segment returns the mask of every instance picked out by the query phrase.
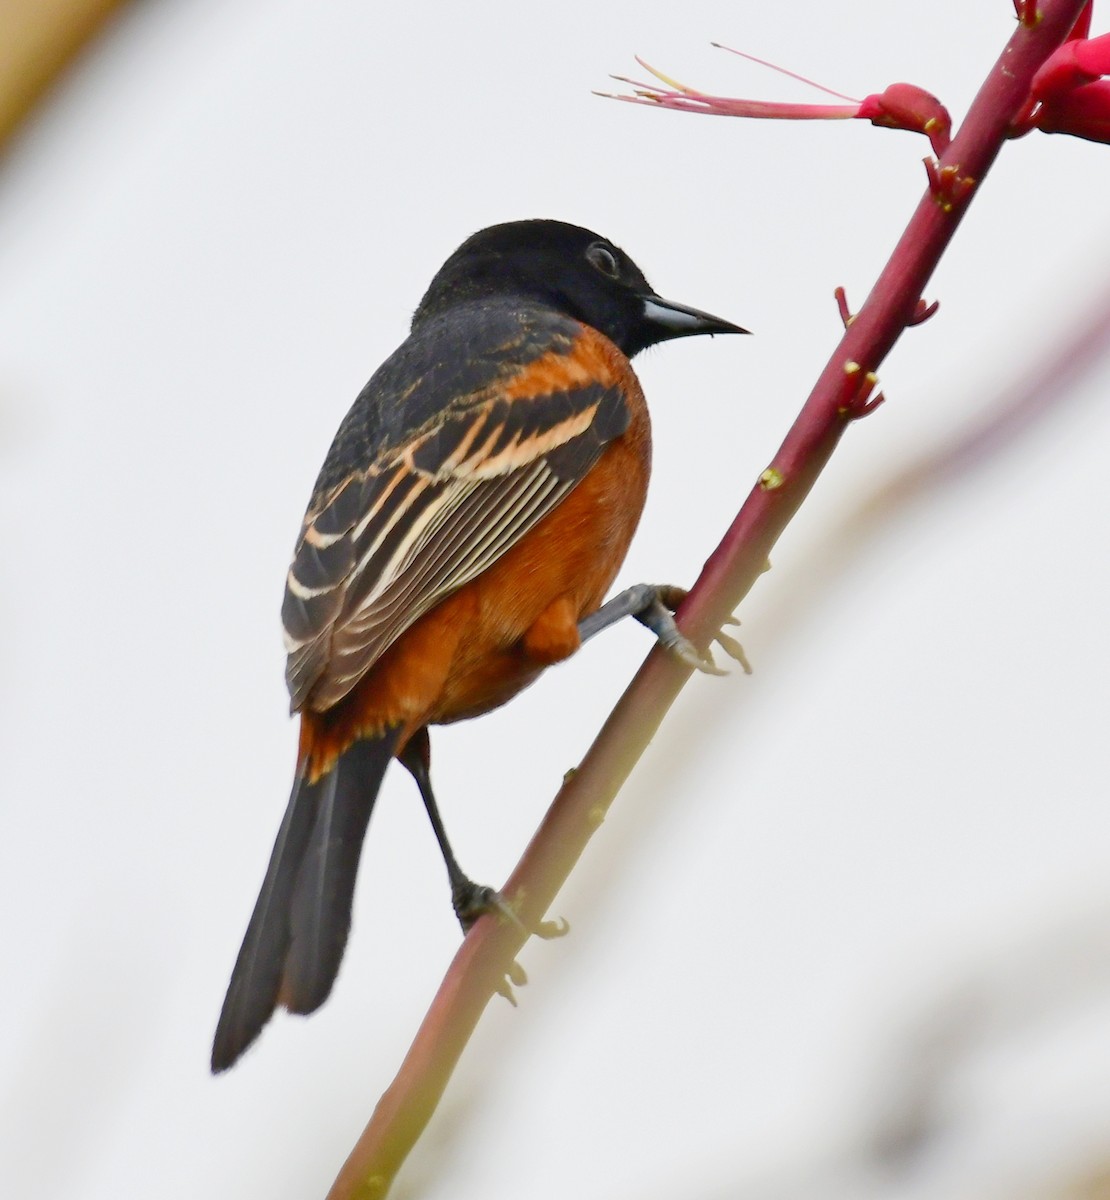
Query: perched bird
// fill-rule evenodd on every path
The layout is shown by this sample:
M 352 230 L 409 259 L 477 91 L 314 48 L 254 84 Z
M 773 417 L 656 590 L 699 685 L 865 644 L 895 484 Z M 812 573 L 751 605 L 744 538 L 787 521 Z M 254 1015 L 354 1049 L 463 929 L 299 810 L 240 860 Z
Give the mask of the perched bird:
M 372 377 L 341 424 L 318 477 L 288 574 L 283 609 L 291 706 L 301 719 L 296 777 L 260 893 L 236 962 L 216 1032 L 211 1063 L 217 1073 L 233 1064 L 279 1006 L 307 1015 L 329 996 L 345 948 L 360 850 L 385 769 L 395 757 L 414 775 L 445 857 L 455 911 L 465 928 L 498 898 L 462 873 L 447 841 L 430 784 L 428 726 L 476 716 L 504 703 L 596 632 L 624 615 L 634 615 L 684 658 L 705 665 L 673 624 L 679 590 L 639 585 L 602 604 L 628 548 L 644 503 L 650 468 L 650 427 L 642 390 L 628 359 L 650 345 L 688 335 L 747 332 L 729 322 L 655 295 L 640 269 L 614 244 L 583 228 L 545 219 L 500 224 L 474 234 L 447 259 L 416 309 L 409 337 Z

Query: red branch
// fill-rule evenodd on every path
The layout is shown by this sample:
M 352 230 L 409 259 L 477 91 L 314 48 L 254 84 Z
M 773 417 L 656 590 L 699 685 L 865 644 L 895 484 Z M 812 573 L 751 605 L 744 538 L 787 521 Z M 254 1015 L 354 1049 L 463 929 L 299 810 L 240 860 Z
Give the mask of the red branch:
M 865 303 L 852 320 L 774 459 L 755 486 L 680 610 L 680 623 L 686 634 L 705 645 L 749 590 L 765 567 L 770 550 L 813 485 L 850 422 L 873 408 L 874 372 L 906 328 L 919 318 L 919 299 L 937 263 L 1026 102 L 1035 72 L 1067 36 L 1085 6 L 1085 0 L 1042 0 L 1038 19 L 1021 23 L 983 84 L 960 130 L 931 172 L 931 184 Z M 476 924 L 458 952 L 395 1079 L 384 1095 L 328 1195 L 330 1200 L 381 1198 L 429 1119 L 470 1036 L 491 996 L 499 990 L 528 934 L 512 923 L 485 917 Z M 563 787 L 503 890 L 526 927 L 536 929 L 616 793 L 655 732 L 690 672 L 672 657 L 654 650 L 629 686 L 578 769 Z

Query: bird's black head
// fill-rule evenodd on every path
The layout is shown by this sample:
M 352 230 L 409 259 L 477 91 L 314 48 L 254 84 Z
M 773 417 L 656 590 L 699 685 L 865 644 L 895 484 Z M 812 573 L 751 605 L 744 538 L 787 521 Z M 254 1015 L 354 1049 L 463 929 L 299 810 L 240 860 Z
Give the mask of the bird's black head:
M 451 255 L 434 278 L 413 317 L 414 325 L 456 304 L 489 297 L 515 296 L 552 306 L 606 334 L 628 357 L 651 345 L 673 338 L 702 334 L 745 333 L 740 327 L 704 312 L 658 297 L 634 262 L 614 244 L 584 228 L 552 220 L 527 220 L 492 226 L 472 235 Z

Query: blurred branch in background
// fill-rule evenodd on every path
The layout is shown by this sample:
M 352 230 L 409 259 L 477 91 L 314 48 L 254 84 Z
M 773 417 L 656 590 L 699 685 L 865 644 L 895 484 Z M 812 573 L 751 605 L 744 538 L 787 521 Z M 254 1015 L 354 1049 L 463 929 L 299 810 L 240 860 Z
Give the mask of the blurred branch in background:
M 20 124 L 58 76 L 85 44 L 99 32 L 107 19 L 126 0 L 0 0 L 0 151 L 5 147 Z
M 945 982 L 922 983 L 926 998 L 873 1039 L 872 1081 L 856 1093 L 849 1082 L 843 1102 L 860 1108 L 859 1133 L 840 1148 L 816 1154 L 797 1153 L 779 1168 L 766 1169 L 758 1178 L 741 1177 L 705 1195 L 705 1200 L 1012 1200 L 1110 1200 L 1110 1130 L 1096 1128 L 1097 1113 L 1085 1104 L 1091 1086 L 1104 1089 L 1110 1053 L 1102 1018 L 1110 986 L 1110 912 L 1105 899 L 1002 947 L 986 941 L 974 962 L 950 963 Z
M 1066 1041 L 1059 1031 L 1079 1030 L 1081 1010 L 1110 993 L 1110 912 L 1105 905 L 1025 936 L 1008 947 L 985 946 L 981 960 L 953 971 L 954 981 L 911 1017 L 899 1042 L 887 1057 L 885 1080 L 880 1080 L 873 1129 L 867 1137 L 866 1158 L 888 1167 L 892 1173 L 910 1173 L 948 1135 L 967 1142 L 986 1115 L 983 1104 L 955 1102 L 959 1079 L 988 1054 L 1011 1050 L 1019 1060 L 1030 1058 L 1033 1065 L 1022 1070 L 1024 1087 L 1015 1090 L 1037 1110 L 1037 1097 L 1050 1091 L 1044 1083 L 1046 1073 L 1055 1073 L 1051 1057 L 1037 1055 L 1041 1041 L 1065 1040 L 1053 1053 L 1067 1052 Z M 1097 1047 L 1088 1044 L 1091 1073 L 1104 1074 L 1110 1043 L 1096 1054 Z M 993 1075 L 995 1090 L 1011 1070 Z M 1110 1131 L 1106 1131 L 1102 1151 L 1110 1153 Z M 1082 1107 L 1082 1093 L 1072 1099 L 1077 1112 Z M 1069 1124 L 1067 1112 L 1057 1114 L 1061 1126 Z M 1015 1146 L 1009 1165 L 1021 1158 Z
M 1054 1092 L 1052 1082 L 1086 1056 L 1091 1077 L 1104 1076 L 1110 1059 L 1101 1021 L 1091 1041 L 1082 1013 L 1110 995 L 1110 916 L 1104 906 L 1091 909 L 1002 948 L 986 945 L 976 965 L 953 966 L 948 981 L 922 985 L 934 994 L 896 1021 L 901 1029 L 876 1039 L 887 1042 L 868 1097 L 861 1098 L 862 1126 L 857 1142 L 831 1157 L 795 1162 L 757 1180 L 737 1179 L 720 1196 L 785 1200 L 905 1200 L 937 1200 L 980 1195 L 996 1200 L 1110 1200 L 1110 1129 L 1092 1139 L 1089 1127 L 1098 1111 L 1084 1112 L 1085 1090 L 1077 1089 L 1070 1104 L 1058 1104 L 1049 1129 L 1037 1124 Z M 1084 386 L 1110 354 L 1110 290 L 1102 290 L 1078 307 L 1058 345 L 1039 363 L 1017 363 L 1015 375 L 960 431 L 903 463 L 867 495 L 806 563 L 806 587 L 784 587 L 782 601 L 763 617 L 763 634 L 773 640 L 794 632 L 812 611 L 812 595 L 826 595 L 884 535 L 958 485 L 977 478 L 976 468 L 992 462 L 1089 394 Z M 1001 1058 L 1012 1064 L 989 1073 L 987 1083 L 966 1083 L 984 1060 Z M 1016 1144 L 1011 1129 L 1019 1123 L 1038 1134 Z M 1024 1169 L 1025 1178 L 1016 1191 L 1011 1180 Z
M 1064 334 L 1058 347 L 1040 363 L 1021 363 L 1015 377 L 961 429 L 946 440 L 903 462 L 875 487 L 805 561 L 806 587 L 784 587 L 780 601 L 764 615 L 762 632 L 766 638 L 796 626 L 802 611 L 809 609 L 811 593 L 824 593 L 837 579 L 854 568 L 863 552 L 887 531 L 903 522 L 914 510 L 933 501 L 940 492 L 975 480 L 975 466 L 994 460 L 1059 413 L 1062 407 L 1082 400 L 1082 386 L 1110 354 L 1110 290 L 1103 290 L 1074 312 L 1069 331 Z
M 859 516 L 866 522 L 890 514 L 897 507 L 906 506 L 929 491 L 967 477 L 972 467 L 1006 449 L 1078 392 L 1079 386 L 1110 350 L 1110 290 L 1092 299 L 1084 311 L 1076 313 L 1072 333 L 1065 338 L 1056 352 L 1041 364 L 1027 370 L 975 422 L 905 468 L 870 497 Z
M 845 1106 L 859 1110 L 858 1130 L 851 1142 L 824 1154 L 800 1148 L 790 1161 L 754 1176 L 738 1172 L 725 1187 L 704 1193 L 704 1200 L 1065 1200 L 1110 1200 L 1110 1127 L 1091 1133 L 1102 1109 L 1088 1101 L 1110 1078 L 1110 1048 L 1102 1015 L 1110 992 L 1110 911 L 1104 899 L 1038 930 L 1025 930 L 1002 948 L 984 939 L 981 955 L 923 978 L 913 1000 L 893 1003 L 890 1021 L 858 1055 L 844 1098 Z M 965 401 L 974 415 L 942 441 L 903 459 L 804 558 L 804 579 L 786 577 L 779 599 L 761 617 L 763 648 L 788 642 L 814 614 L 814 597 L 830 594 L 884 538 L 957 487 L 974 483 L 982 470 L 1033 438 L 1071 406 L 1097 401 L 1089 385 L 1110 355 L 1110 288 L 1079 299 L 1050 353 L 1035 361 L 1016 361 L 994 395 Z M 1079 1071 L 1089 1076 L 1059 1104 L 1060 1077 Z M 1075 279 L 1076 267 L 1068 266 L 1061 281 Z M 871 1078 L 860 1090 L 853 1089 L 861 1074 Z M 1040 1119 L 1052 1108 L 1052 1122 Z

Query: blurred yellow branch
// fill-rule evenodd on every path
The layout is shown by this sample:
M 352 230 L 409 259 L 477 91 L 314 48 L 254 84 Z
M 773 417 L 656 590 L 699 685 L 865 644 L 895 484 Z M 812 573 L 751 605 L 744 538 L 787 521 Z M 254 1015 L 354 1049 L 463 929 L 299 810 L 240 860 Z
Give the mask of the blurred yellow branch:
M 5 145 L 20 123 L 75 54 L 99 31 L 105 20 L 125 0 L 0 0 L 0 148 Z

